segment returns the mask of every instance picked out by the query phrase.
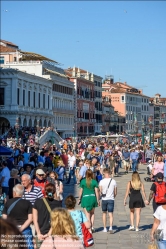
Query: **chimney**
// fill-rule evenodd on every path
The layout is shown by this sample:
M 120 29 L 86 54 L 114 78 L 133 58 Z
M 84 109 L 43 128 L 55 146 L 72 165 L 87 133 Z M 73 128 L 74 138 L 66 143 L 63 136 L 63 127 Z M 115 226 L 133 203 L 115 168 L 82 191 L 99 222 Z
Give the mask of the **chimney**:
M 72 77 L 76 77 L 76 72 L 75 67 L 74 65 L 72 73 Z
M 82 76 L 80 75 L 80 71 L 79 66 L 77 72 L 77 77 L 78 77 Z
M 88 81 L 89 79 L 89 74 L 87 70 L 87 73 L 85 77 Z

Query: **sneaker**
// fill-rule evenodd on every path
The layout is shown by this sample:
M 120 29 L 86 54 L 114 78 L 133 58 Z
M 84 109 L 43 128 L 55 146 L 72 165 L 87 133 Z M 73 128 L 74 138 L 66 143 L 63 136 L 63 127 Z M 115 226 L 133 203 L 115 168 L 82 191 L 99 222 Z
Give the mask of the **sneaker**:
M 107 228 L 104 228 L 102 232 L 107 232 Z
M 130 226 L 129 229 L 129 231 L 134 231 L 135 230 L 134 226 Z
M 109 229 L 109 233 L 112 234 L 115 232 L 111 229 Z
M 137 233 L 139 230 L 138 226 L 135 230 Z

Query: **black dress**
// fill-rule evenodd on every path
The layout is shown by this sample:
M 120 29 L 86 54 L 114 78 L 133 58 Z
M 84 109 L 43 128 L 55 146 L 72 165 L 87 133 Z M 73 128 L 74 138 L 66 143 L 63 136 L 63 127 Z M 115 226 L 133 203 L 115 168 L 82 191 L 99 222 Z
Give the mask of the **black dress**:
M 130 181 L 130 196 L 129 207 L 130 209 L 137 208 L 144 208 L 145 206 L 140 190 L 135 190 L 132 186 Z

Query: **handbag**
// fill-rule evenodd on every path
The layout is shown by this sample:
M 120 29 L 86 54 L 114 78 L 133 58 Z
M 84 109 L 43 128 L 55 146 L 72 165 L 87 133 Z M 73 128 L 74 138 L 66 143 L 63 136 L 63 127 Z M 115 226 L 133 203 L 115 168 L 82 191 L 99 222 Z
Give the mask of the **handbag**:
M 84 223 L 81 223 L 83 238 L 83 242 L 85 247 L 89 247 L 93 245 L 94 244 L 94 240 L 92 235 L 86 227 Z M 83 222 L 83 218 L 82 213 L 80 210 L 82 219 Z
M 148 245 L 148 249 L 158 249 L 157 245 L 153 242 L 153 243 Z

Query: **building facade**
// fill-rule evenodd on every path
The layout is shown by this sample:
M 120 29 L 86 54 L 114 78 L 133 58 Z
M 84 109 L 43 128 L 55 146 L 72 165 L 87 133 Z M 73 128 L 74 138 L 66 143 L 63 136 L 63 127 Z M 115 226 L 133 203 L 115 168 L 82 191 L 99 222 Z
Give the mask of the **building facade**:
M 139 90 L 130 86 L 125 82 L 125 83 L 118 82 L 114 83 L 111 82 L 110 79 L 106 79 L 103 84 L 102 87 L 103 91 L 102 92 L 103 97 L 109 97 L 111 98 L 111 102 L 115 109 L 115 111 L 117 111 L 121 121 L 119 122 L 118 127 L 118 131 L 131 133 L 135 133 L 136 132 L 140 133 L 142 129 L 141 127 L 142 123 L 142 119 L 146 122 L 148 121 L 149 111 L 149 97 L 144 95 L 141 90 Z
M 74 97 L 75 101 L 74 105 L 75 115 L 75 123 L 74 127 L 75 135 L 80 136 L 85 136 L 94 135 L 96 118 L 95 120 L 95 111 L 94 90 L 94 83 L 92 79 L 91 81 L 91 75 L 83 70 L 75 67 L 71 68 L 69 68 L 65 70 L 67 74 L 74 86 L 75 91 L 75 95 Z
M 17 107 L 15 107 L 17 111 L 17 116 L 19 115 L 21 126 L 34 126 L 36 123 L 36 119 L 40 118 L 40 126 L 51 126 L 53 124 L 60 136 L 63 138 L 74 136 L 74 132 L 73 128 L 74 124 L 74 87 L 73 85 L 65 74 L 64 70 L 59 67 L 57 62 L 38 54 L 25 52 L 18 50 L 18 46 L 12 45 L 8 47 L 8 42 L 1 41 L 1 62 L 0 66 L 4 69 L 1 70 L 2 75 L 6 74 L 6 75 L 1 77 L 0 88 L 1 93 L 5 98 L 4 106 L 3 109 L 10 105 L 13 110 L 14 106 L 12 101 L 11 103 L 6 102 L 6 90 L 11 95 L 16 92 L 15 96 L 17 100 Z M 2 89 L 5 84 L 9 85 L 8 81 L 17 75 L 15 86 L 12 82 L 12 93 L 10 89 Z M 11 115 L 12 116 L 8 116 L 8 124 L 14 125 L 16 117 Z M 20 114 L 22 110 L 29 112 L 29 117 L 27 114 L 25 119 Z M 10 73 L 10 77 L 5 80 L 7 76 L 9 68 L 14 70 L 12 72 L 14 76 Z M 7 56 L 7 52 L 9 55 L 11 51 L 5 52 L 11 49 L 12 46 L 12 57 Z M 1 113 L 0 119 L 2 124 L 4 123 L 3 118 Z M 27 87 L 24 89 L 25 84 Z
M 1 108 L 0 113 L 0 126 L 1 134 L 3 134 L 10 126 L 14 126 L 18 117 L 20 127 L 21 126 L 27 127 L 25 126 L 33 127 L 37 125 L 38 119 L 40 127 L 44 127 L 51 126 L 54 118 L 52 108 L 52 81 L 33 75 L 20 71 L 16 69 L 8 68 L 0 68 L 0 104 Z

